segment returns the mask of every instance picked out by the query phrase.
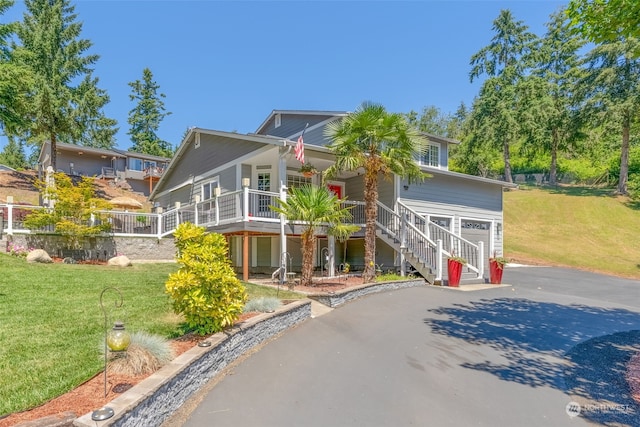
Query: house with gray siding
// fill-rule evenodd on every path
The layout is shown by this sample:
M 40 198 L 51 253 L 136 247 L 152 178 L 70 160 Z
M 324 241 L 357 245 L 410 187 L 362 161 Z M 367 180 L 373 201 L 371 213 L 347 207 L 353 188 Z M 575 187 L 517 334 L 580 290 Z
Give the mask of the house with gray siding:
M 325 185 L 352 208 L 353 222 L 364 226 L 363 178 L 361 172 L 346 172 L 332 180 L 323 182 L 322 173 L 335 162 L 323 130 L 328 124 L 345 116 L 348 112 L 273 110 L 253 134 L 243 134 L 198 128 L 190 129 L 150 197 L 158 213 L 176 211 L 175 222 L 190 221 L 227 236 L 233 265 L 246 281 L 253 274 L 278 274 L 280 278 L 300 272 L 301 260 L 300 227 L 277 214 L 269 207 L 286 198 L 288 189 L 305 184 Z M 454 254 L 468 259 L 467 274 L 481 280 L 488 275 L 488 259 L 491 254 L 502 255 L 503 189 L 514 185 L 503 182 L 454 172 L 448 169 L 448 149 L 458 141 L 433 135 L 425 135 L 430 145 L 416 161 L 431 177 L 421 182 L 410 182 L 396 175 L 391 181 L 380 177 L 376 263 L 381 271 L 417 272 L 433 283 L 446 280 L 446 257 Z M 320 231 L 316 262 L 318 275 L 338 275 L 347 262 L 354 272 L 364 267 L 364 227 L 345 242 L 338 241 Z M 309 177 L 300 172 L 300 162 L 294 157 L 294 147 L 304 128 L 305 161 L 315 166 L 319 173 Z
M 169 163 L 170 159 L 146 154 L 114 149 L 102 149 L 58 142 L 56 146 L 56 164 L 57 172 L 63 172 L 70 176 L 86 176 L 117 181 L 120 185 L 127 185 L 134 191 L 149 196 L 154 186 L 159 180 Z M 40 176 L 44 176 L 47 169 L 51 164 L 51 146 L 50 142 L 45 142 L 41 149 L 38 164 Z

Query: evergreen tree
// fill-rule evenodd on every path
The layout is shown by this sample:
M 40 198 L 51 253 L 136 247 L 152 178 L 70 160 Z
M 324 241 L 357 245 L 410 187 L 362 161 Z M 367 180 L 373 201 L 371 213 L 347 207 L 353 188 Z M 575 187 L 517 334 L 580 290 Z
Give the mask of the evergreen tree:
M 565 13 L 561 11 L 552 15 L 547 25 L 547 31 L 541 42 L 537 57 L 537 63 L 533 78 L 528 80 L 525 89 L 528 93 L 523 98 L 528 104 L 522 107 L 521 121 L 528 145 L 533 148 L 533 152 L 550 153 L 549 184 L 557 184 L 558 156 L 568 151 L 580 136 L 580 126 L 578 104 L 575 88 L 581 73 L 578 51 L 585 43 L 569 29 Z
M 31 126 L 21 136 L 38 146 L 47 140 L 51 143 L 51 166 L 56 169 L 56 145 L 58 140 L 74 143 L 96 117 L 95 111 L 87 116 L 88 109 L 81 107 L 88 103 L 102 107 L 108 98 L 101 103 L 95 100 L 89 101 L 84 96 L 105 95 L 100 90 L 88 91 L 82 84 L 87 81 L 97 83 L 97 80 L 91 78 L 92 71 L 91 67 L 99 59 L 97 55 L 87 54 L 92 42 L 80 38 L 82 26 L 68 0 L 25 0 L 26 12 L 22 23 L 17 26 L 16 32 L 22 49 L 16 49 L 13 54 L 18 63 L 30 69 L 34 79 L 32 91 L 28 100 L 28 107 Z
M 163 100 L 167 95 L 158 92 L 160 87 L 153 79 L 153 74 L 149 68 L 143 69 L 143 79 L 128 83 L 132 90 L 132 94 L 130 94 L 130 99 L 137 102 L 136 106 L 129 112 L 128 122 L 131 127 L 128 133 L 133 143 L 131 151 L 165 157 L 170 157 L 174 154 L 171 144 L 159 138 L 157 134 L 161 121 L 171 113 L 166 111 Z
M 23 67 L 18 66 L 11 58 L 11 51 L 8 40 L 15 30 L 15 23 L 4 24 L 0 22 L 0 128 L 7 134 L 12 134 L 22 127 L 26 124 L 25 115 L 25 108 L 26 96 L 31 87 L 32 81 L 28 70 Z M 0 0 L 0 17 L 13 5 L 13 1 L 7 0 Z
M 602 44 L 597 46 L 586 55 L 585 62 L 588 68 L 586 76 L 581 82 L 581 86 L 586 96 L 586 108 L 601 124 L 608 122 L 617 126 L 620 139 L 620 165 L 617 190 L 621 194 L 627 194 L 627 188 L 631 131 L 640 119 L 640 58 L 634 55 L 640 48 L 640 40 L 633 38 L 629 38 Z
M 17 141 L 14 138 L 10 137 L 8 143 L 0 154 L 0 164 L 8 166 L 14 169 L 23 169 L 28 167 L 28 163 L 24 152 L 24 148 L 22 143 Z
M 509 10 L 502 10 L 499 15 L 493 23 L 494 36 L 489 44 L 472 56 L 470 78 L 471 82 L 482 75 L 489 77 L 484 83 L 478 97 L 474 103 L 474 110 L 473 114 L 477 129 L 481 126 L 486 136 L 497 146 L 503 149 L 504 174 L 506 182 L 512 182 L 510 152 L 510 145 L 515 142 L 518 135 L 519 124 L 518 117 L 518 85 L 525 73 L 527 66 L 525 59 L 532 47 L 532 42 L 537 38 L 533 34 L 527 31 L 527 26 L 521 21 L 515 21 L 513 16 Z
M 108 149 L 112 149 L 115 144 L 115 135 L 118 130 L 116 120 L 108 118 L 101 109 L 109 102 L 110 98 L 106 92 L 98 87 L 98 78 L 91 78 L 91 76 L 85 76 L 85 78 L 78 87 L 79 94 L 77 108 L 74 113 L 80 121 L 84 117 L 89 117 L 84 127 L 78 129 L 79 133 L 74 137 L 78 144 L 90 147 Z

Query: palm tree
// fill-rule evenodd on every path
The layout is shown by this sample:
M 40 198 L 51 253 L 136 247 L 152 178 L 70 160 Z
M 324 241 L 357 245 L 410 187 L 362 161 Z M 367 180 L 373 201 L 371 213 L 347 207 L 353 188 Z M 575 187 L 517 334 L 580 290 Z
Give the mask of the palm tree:
M 333 141 L 328 145 L 336 157 L 335 163 L 324 174 L 328 178 L 337 176 L 342 171 L 364 170 L 365 228 L 365 267 L 363 278 L 365 283 L 375 279 L 375 263 L 376 227 L 378 192 L 378 179 L 379 175 L 389 179 L 395 174 L 409 179 L 420 180 L 426 177 L 414 159 L 420 149 L 427 146 L 427 142 L 416 129 L 411 126 L 402 114 L 390 113 L 380 104 L 364 102 L 357 110 L 338 121 L 330 123 L 325 130 L 325 135 Z
M 290 221 L 304 221 L 301 237 L 303 258 L 302 263 L 301 286 L 308 286 L 312 284 L 313 264 L 316 242 L 316 232 L 319 227 L 324 225 L 330 228 L 339 228 L 345 226 L 342 222 L 351 218 L 350 210 L 341 205 L 341 200 L 326 188 L 312 185 L 304 185 L 292 188 L 289 196 L 286 201 L 279 200 L 279 206 L 270 206 L 273 210 L 283 215 Z

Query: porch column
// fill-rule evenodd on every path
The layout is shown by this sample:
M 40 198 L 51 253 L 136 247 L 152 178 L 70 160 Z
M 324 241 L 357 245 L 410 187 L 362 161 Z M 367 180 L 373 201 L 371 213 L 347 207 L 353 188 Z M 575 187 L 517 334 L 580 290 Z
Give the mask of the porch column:
M 249 234 L 246 230 L 243 235 L 243 263 L 242 261 L 243 267 L 243 281 L 249 281 Z
M 287 258 L 286 260 L 287 246 L 285 229 L 286 223 L 286 217 L 282 214 L 280 214 L 280 275 L 279 280 L 281 285 L 285 283 L 286 278 Z M 279 180 L 280 200 L 286 202 L 287 197 L 286 176 L 286 156 L 292 147 L 279 147 L 279 157 L 278 172 Z
M 328 265 L 329 263 L 328 273 L 329 277 L 334 277 L 335 275 L 335 237 L 329 234 L 328 239 L 328 258 L 329 256 Z

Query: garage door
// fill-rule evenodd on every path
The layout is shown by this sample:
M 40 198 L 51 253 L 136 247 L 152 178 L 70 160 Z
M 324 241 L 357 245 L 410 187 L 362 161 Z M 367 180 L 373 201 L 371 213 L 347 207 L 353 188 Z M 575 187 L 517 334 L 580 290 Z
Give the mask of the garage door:
M 461 228 L 461 237 L 462 237 L 476 245 L 479 241 L 483 241 L 485 254 L 484 255 L 485 271 L 487 271 L 490 246 L 491 222 L 468 220 L 462 220 Z

